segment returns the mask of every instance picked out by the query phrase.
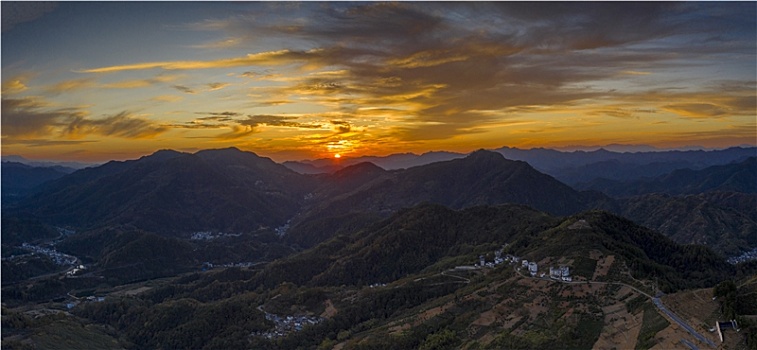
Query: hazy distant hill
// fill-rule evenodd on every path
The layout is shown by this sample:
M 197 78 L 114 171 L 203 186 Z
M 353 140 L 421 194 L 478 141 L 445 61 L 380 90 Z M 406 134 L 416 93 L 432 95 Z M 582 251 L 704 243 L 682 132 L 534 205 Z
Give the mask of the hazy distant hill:
M 4 199 L 23 195 L 33 188 L 48 181 L 57 179 L 75 171 L 75 169 L 60 166 L 42 167 L 37 167 L 24 164 L 18 162 L 2 161 L 2 194 Z
M 4 155 L 0 157 L 3 162 L 13 162 L 20 163 L 34 167 L 58 167 L 76 169 L 81 169 L 85 168 L 100 165 L 97 163 L 80 162 L 66 161 L 47 161 L 31 160 L 18 155 Z
M 600 191 L 608 195 L 618 197 L 655 193 L 678 194 L 695 194 L 716 191 L 751 193 L 757 193 L 757 157 L 750 157 L 740 162 L 709 167 L 701 170 L 681 169 L 654 178 L 631 181 L 617 181 L 602 179 L 595 180 L 588 183 L 577 186 L 579 188 Z
M 293 172 L 267 158 L 261 158 L 250 152 L 242 152 L 236 149 L 201 151 L 195 154 L 161 151 L 138 160 L 123 162 L 111 162 L 96 168 L 85 169 L 47 184 L 41 193 L 23 202 L 20 208 L 38 215 L 44 221 L 64 225 L 91 227 L 102 225 L 128 224 L 156 232 L 190 232 L 208 230 L 252 232 L 262 226 L 277 226 L 283 224 L 296 213 L 304 196 L 312 186 L 309 178 Z
M 705 151 L 701 150 L 679 151 L 669 151 L 622 153 L 605 150 L 564 152 L 550 149 L 538 148 L 528 150 L 506 147 L 493 150 L 502 154 L 509 159 L 526 161 L 535 168 L 559 178 L 559 172 L 570 172 L 577 168 L 585 166 L 589 164 L 614 160 L 624 164 L 647 165 L 657 163 L 671 163 L 689 164 L 686 168 L 699 169 L 715 165 L 720 165 L 743 160 L 757 155 L 757 147 L 734 147 L 722 150 Z M 603 177 L 603 174 L 595 174 L 599 177 Z
M 625 149 L 618 146 L 590 151 L 563 151 L 542 148 L 524 149 L 505 147 L 491 150 L 502 154 L 508 159 L 525 161 L 539 171 L 550 175 L 571 186 L 601 178 L 613 180 L 631 180 L 662 175 L 678 169 L 689 169 L 698 170 L 709 166 L 726 164 L 736 161 L 742 161 L 749 157 L 757 156 L 757 147 L 734 147 L 722 150 L 699 150 L 675 151 L 654 150 L 650 147 L 631 147 L 635 152 L 621 151 Z M 429 152 L 419 155 L 410 153 L 394 154 L 382 157 L 368 156 L 353 158 L 288 161 L 283 163 L 286 167 L 303 174 L 331 173 L 348 166 L 363 162 L 370 162 L 386 170 L 404 169 L 436 162 L 462 158 L 467 155 L 453 152 Z
M 376 156 L 365 156 L 353 158 L 329 159 L 324 159 L 297 161 L 287 161 L 282 164 L 295 171 L 306 174 L 332 173 L 346 167 L 361 163 L 367 162 L 372 163 L 384 169 L 389 170 L 405 169 L 417 166 L 425 165 L 436 162 L 462 158 L 466 156 L 465 154 L 450 152 L 429 152 L 419 155 L 408 153 L 394 154 L 382 157 Z
M 580 166 L 571 166 L 551 171 L 553 176 L 571 186 L 578 189 L 584 188 L 586 182 L 611 180 L 618 181 L 628 181 L 659 176 L 680 169 L 699 169 L 699 167 L 689 162 L 683 161 L 655 162 L 646 164 L 642 164 L 626 162 L 616 159 L 612 159 L 588 164 Z

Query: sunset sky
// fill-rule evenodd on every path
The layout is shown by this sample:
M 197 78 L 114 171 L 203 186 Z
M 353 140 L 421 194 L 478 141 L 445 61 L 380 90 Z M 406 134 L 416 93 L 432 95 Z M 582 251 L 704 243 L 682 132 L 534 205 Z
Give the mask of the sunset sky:
M 99 2 L 19 3 L 2 1 L 2 155 L 18 154 L 33 159 L 92 161 L 135 158 L 164 148 L 185 151 L 233 146 L 279 160 L 369 155 L 440 150 L 467 152 L 481 148 L 600 146 L 610 144 L 645 144 L 664 149 L 696 145 L 711 148 L 757 144 L 757 2 L 606 3 L 346 2 L 207 2 L 113 3 Z

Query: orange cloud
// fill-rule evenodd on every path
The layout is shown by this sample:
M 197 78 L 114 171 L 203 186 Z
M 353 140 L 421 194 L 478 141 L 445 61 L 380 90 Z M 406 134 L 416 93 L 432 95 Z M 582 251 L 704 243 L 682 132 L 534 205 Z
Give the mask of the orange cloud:
M 296 60 L 302 60 L 312 55 L 315 51 L 302 52 L 286 50 L 278 50 L 280 51 L 265 52 L 253 54 L 249 54 L 244 57 L 240 57 L 207 61 L 174 61 L 152 62 L 87 69 L 79 71 L 83 73 L 108 73 L 133 70 L 144 70 L 157 68 L 167 70 L 186 70 L 201 69 L 224 68 L 257 65 L 277 65 L 286 64 Z
M 60 82 L 50 87 L 46 88 L 46 91 L 53 94 L 58 94 L 71 91 L 89 88 L 96 87 L 97 85 L 94 79 L 86 78 L 82 79 L 67 80 Z
M 24 91 L 28 89 L 24 82 L 25 78 L 18 76 L 20 77 L 15 77 L 8 80 L 2 83 L 2 94 L 5 95 L 19 93 Z
M 152 98 L 151 99 L 152 101 L 161 102 L 176 102 L 180 101 L 184 98 L 183 97 L 174 95 L 159 95 Z

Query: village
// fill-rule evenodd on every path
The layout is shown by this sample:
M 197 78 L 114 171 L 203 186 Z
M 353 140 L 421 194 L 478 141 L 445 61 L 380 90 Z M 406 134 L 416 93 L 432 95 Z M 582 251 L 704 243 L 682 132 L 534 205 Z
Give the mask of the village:
M 75 256 L 68 255 L 57 251 L 54 249 L 38 246 L 32 245 L 28 243 L 23 243 L 21 246 L 22 249 L 28 250 L 32 252 L 32 254 L 38 254 L 47 256 L 55 262 L 55 264 L 63 266 L 73 266 L 77 264 L 78 260 Z
M 755 248 L 742 254 L 738 256 L 727 258 L 727 262 L 733 265 L 737 265 L 736 264 L 750 261 L 757 260 L 757 248 Z
M 193 232 L 190 238 L 192 240 L 211 240 L 228 237 L 238 237 L 242 235 L 239 233 L 235 234 L 222 232 L 214 233 L 210 231 L 202 231 L 198 232 Z
M 210 269 L 222 267 L 226 268 L 233 267 L 242 267 L 247 268 L 252 267 L 258 265 L 268 263 L 264 261 L 262 262 L 243 262 L 231 263 L 219 264 L 215 264 L 211 262 L 204 262 L 201 267 L 201 271 L 206 271 Z
M 300 331 L 306 326 L 316 324 L 324 320 L 323 318 L 315 316 L 286 316 L 284 317 L 264 311 L 261 306 L 258 309 L 265 312 L 265 319 L 275 323 L 274 329 L 264 332 L 254 332 L 249 335 L 251 336 L 262 337 L 268 339 L 273 339 L 286 336 L 290 333 Z
M 550 266 L 548 276 L 546 272 L 539 273 L 539 267 L 537 262 L 531 261 L 509 254 L 503 255 L 503 250 L 507 247 L 507 243 L 502 249 L 495 251 L 495 257 L 493 261 L 486 262 L 484 254 L 479 256 L 479 261 L 471 266 L 457 266 L 453 269 L 458 271 L 469 270 L 474 270 L 486 268 L 490 269 L 505 263 L 515 266 L 518 271 L 525 269 L 531 277 L 549 278 L 555 280 L 567 282 L 572 282 L 573 279 L 570 273 L 570 267 L 566 265 Z

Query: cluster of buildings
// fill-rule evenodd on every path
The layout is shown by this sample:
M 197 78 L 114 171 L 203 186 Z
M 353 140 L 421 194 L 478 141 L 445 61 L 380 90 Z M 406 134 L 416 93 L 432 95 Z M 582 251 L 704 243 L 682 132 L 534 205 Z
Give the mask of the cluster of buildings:
M 510 254 L 503 255 L 503 250 L 497 250 L 495 253 L 495 258 L 493 262 L 486 262 L 484 255 L 479 255 L 479 262 L 471 266 L 457 266 L 455 270 L 472 270 L 486 267 L 491 268 L 504 263 L 508 263 L 512 265 L 520 264 L 522 268 L 527 269 L 531 277 L 537 277 L 538 273 L 538 264 L 533 261 L 530 262 L 525 259 L 521 260 L 521 258 Z M 557 267 L 549 267 L 549 278 L 562 281 L 571 282 L 572 278 L 570 274 L 570 270 L 569 266 L 561 265 Z M 547 273 L 541 273 L 540 277 L 545 278 Z
M 537 275 L 538 271 L 538 266 L 536 262 L 528 262 L 530 261 L 524 259 L 521 263 L 522 267 L 526 268 L 531 276 L 534 277 Z
M 265 312 L 265 317 L 266 319 L 275 323 L 275 329 L 264 332 L 253 332 L 251 336 L 263 337 L 267 339 L 272 339 L 286 336 L 290 333 L 300 331 L 306 326 L 316 324 L 324 320 L 323 318 L 315 316 L 289 316 L 283 317 L 271 313 Z
M 486 262 L 485 257 L 482 255 L 479 256 L 479 263 L 475 264 L 474 267 L 481 268 L 485 267 L 492 268 L 495 266 L 502 264 L 506 262 L 511 263 L 517 263 L 519 260 L 519 258 L 508 254 L 508 255 L 503 256 L 503 250 L 496 250 L 495 253 L 495 258 L 493 262 Z
M 570 282 L 572 281 L 572 277 L 570 275 L 570 268 L 567 266 L 560 266 L 556 267 L 550 267 L 550 278 L 557 280 L 561 280 L 563 281 Z
M 757 248 L 755 248 L 750 251 L 744 253 L 738 256 L 728 258 L 727 262 L 734 265 L 739 263 L 746 262 L 754 260 L 757 260 Z
M 570 270 L 569 266 L 561 265 L 557 267 L 549 267 L 549 278 L 556 280 L 561 280 L 567 282 L 572 282 L 572 277 L 570 274 Z M 536 277 L 538 273 L 538 264 L 532 261 L 530 262 L 525 259 L 521 261 L 521 266 L 527 269 L 531 277 Z M 538 276 L 543 278 L 546 277 L 546 273 L 543 272 Z
M 66 308 L 70 310 L 71 309 L 83 302 L 103 302 L 105 301 L 105 297 L 101 297 L 89 296 L 88 297 L 75 300 L 71 301 L 66 304 Z
M 58 265 L 75 265 L 79 259 L 76 257 L 62 253 L 56 251 L 56 250 L 39 246 L 32 245 L 28 243 L 23 243 L 21 248 L 28 250 L 34 253 L 47 256 L 51 259 Z
M 275 228 L 276 235 L 279 237 L 283 237 L 286 233 L 290 227 L 290 224 L 291 220 L 288 220 L 285 224 L 279 227 Z
M 212 240 L 220 238 L 229 237 L 237 237 L 241 235 L 240 233 L 235 234 L 229 233 L 217 232 L 219 233 L 214 233 L 210 231 L 203 231 L 199 232 L 194 232 L 189 239 L 194 240 Z
M 244 262 L 232 263 L 220 264 L 216 264 L 209 262 L 204 262 L 202 265 L 202 270 L 205 271 L 209 269 L 215 268 L 218 267 L 251 267 L 261 263 L 259 262 Z

